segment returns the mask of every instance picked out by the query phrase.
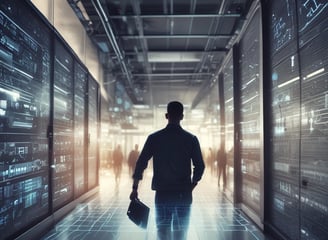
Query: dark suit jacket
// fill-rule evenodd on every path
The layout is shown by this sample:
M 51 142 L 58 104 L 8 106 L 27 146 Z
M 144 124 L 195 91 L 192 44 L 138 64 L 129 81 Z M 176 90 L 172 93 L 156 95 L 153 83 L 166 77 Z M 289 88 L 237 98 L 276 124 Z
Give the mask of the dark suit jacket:
M 147 167 L 149 159 L 153 158 L 153 170 L 152 189 L 159 191 L 182 191 L 190 189 L 192 181 L 198 182 L 201 178 L 205 167 L 199 143 L 197 137 L 186 131 L 179 125 L 173 124 L 168 124 L 165 128 L 149 135 L 138 159 L 133 177 L 135 179 L 142 180 L 143 170 Z M 192 169 L 192 164 L 194 168 Z

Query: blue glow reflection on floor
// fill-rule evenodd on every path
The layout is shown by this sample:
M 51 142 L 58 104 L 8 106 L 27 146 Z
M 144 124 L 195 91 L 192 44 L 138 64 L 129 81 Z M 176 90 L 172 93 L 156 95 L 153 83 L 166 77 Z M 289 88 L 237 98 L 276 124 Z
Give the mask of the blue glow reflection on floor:
M 100 170 L 100 189 L 99 194 L 88 200 L 88 202 L 80 204 L 66 217 L 62 220 L 49 232 L 41 240 L 106 240 L 156 240 L 156 229 L 154 211 L 154 192 L 150 190 L 151 170 L 145 172 L 144 180 L 140 183 L 139 197 L 143 202 L 151 208 L 150 216 L 147 230 L 142 229 L 133 224 L 128 218 L 126 213 L 129 202 L 129 196 L 131 189 L 132 179 L 128 176 L 127 169 L 124 169 L 120 180 L 116 185 L 112 171 L 108 170 Z M 206 172 L 204 177 L 193 192 L 193 203 L 187 240 L 207 240 L 211 239 L 234 240 L 268 240 L 256 226 L 244 215 L 240 209 L 236 208 L 227 200 L 222 192 L 218 189 L 215 177 L 211 176 L 211 173 Z

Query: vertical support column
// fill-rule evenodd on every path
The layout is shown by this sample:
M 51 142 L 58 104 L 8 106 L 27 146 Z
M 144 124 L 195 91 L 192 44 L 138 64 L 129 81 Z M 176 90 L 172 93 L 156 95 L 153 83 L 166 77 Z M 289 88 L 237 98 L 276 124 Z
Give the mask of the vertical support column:
M 233 47 L 233 75 L 234 107 L 234 163 L 234 203 L 237 204 L 241 203 L 241 176 L 241 171 L 240 150 L 240 144 L 239 140 L 240 132 L 240 94 L 239 90 L 240 88 L 239 59 L 240 56 L 239 51 L 239 45 L 235 44 Z

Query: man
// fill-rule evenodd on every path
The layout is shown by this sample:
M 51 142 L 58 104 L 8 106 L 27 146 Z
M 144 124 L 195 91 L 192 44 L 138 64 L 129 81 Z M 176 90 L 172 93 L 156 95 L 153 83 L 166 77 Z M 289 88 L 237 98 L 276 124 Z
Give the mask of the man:
M 136 162 L 138 158 L 139 154 L 138 148 L 138 144 L 135 144 L 135 148 L 132 150 L 131 151 L 129 154 L 128 160 L 129 172 L 131 174 L 130 176 L 132 175 L 135 167 Z
M 218 185 L 220 188 L 220 181 L 221 175 L 222 173 L 223 183 L 223 190 L 227 189 L 226 188 L 226 162 L 227 164 L 226 154 L 224 150 L 219 149 L 217 153 L 218 171 Z
M 180 122 L 183 118 L 183 105 L 179 102 L 173 101 L 168 104 L 166 116 L 168 123 L 165 128 L 149 135 L 137 161 L 135 171 L 133 175 L 133 189 L 130 195 L 131 200 L 138 197 L 138 183 L 142 178 L 143 172 L 147 166 L 149 159 L 153 158 L 153 170 L 152 189 L 156 191 L 155 197 L 156 219 L 158 234 L 158 239 L 180 239 L 185 239 L 189 223 L 190 209 L 192 201 L 192 191 L 202 176 L 204 171 L 205 165 L 203 160 L 199 142 L 197 137 L 186 131 L 180 126 Z M 190 170 L 193 163 L 193 171 Z
M 123 159 L 123 154 L 121 149 L 121 145 L 119 143 L 113 153 L 113 165 L 115 177 L 116 184 L 118 184 L 119 183 L 122 169 Z

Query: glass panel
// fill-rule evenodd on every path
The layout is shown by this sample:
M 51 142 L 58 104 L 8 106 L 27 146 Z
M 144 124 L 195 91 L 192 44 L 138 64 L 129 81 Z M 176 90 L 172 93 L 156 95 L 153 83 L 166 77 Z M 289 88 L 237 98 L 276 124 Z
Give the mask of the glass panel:
M 240 76 L 241 74 L 240 95 L 241 106 L 240 113 L 240 147 L 242 182 L 242 202 L 255 212 L 259 217 L 261 204 L 260 197 L 260 170 L 260 147 L 261 125 L 260 92 L 259 66 L 260 60 L 259 50 L 260 46 L 259 42 L 260 18 L 259 11 L 257 11 L 250 23 L 240 44 Z
M 231 57 L 223 69 L 224 94 L 225 114 L 225 148 L 227 159 L 226 171 L 227 175 L 227 188 L 228 192 L 227 196 L 233 201 L 234 185 L 234 130 L 235 132 L 234 123 L 234 91 L 233 84 L 234 80 L 233 73 L 233 61 Z
M 73 136 L 73 93 L 72 95 L 73 87 L 73 60 L 70 54 L 56 38 L 55 45 L 54 74 L 54 130 L 53 147 L 54 151 L 53 156 L 54 160 L 53 191 L 53 206 L 55 209 L 63 205 L 67 202 L 72 199 L 73 195 Z
M 328 3 L 323 1 L 304 1 L 299 6 L 299 32 L 300 36 L 299 43 L 301 48 L 300 53 L 302 84 L 302 96 L 301 109 L 302 113 L 301 158 L 301 216 L 301 239 L 326 239 L 328 235 L 328 163 L 327 159 L 328 151 L 328 72 L 328 31 L 327 27 L 328 23 Z
M 294 0 L 280 0 L 276 1 L 272 1 L 271 4 L 271 39 L 271 56 L 273 65 L 275 65 L 284 58 L 293 55 L 297 50 L 297 44 L 295 43 L 296 33 L 296 28 L 295 7 Z
M 300 120 L 300 90 L 298 58 L 297 53 L 295 8 L 294 1 L 289 0 L 285 1 L 271 1 L 271 58 L 272 64 L 271 68 L 272 94 L 271 113 L 272 111 L 272 120 L 271 169 L 271 186 L 270 191 L 271 195 L 270 210 L 270 220 L 272 225 L 284 235 L 291 239 L 299 239 L 299 158 Z
M 49 199 L 48 185 L 49 167 L 47 129 L 49 122 L 50 102 L 49 89 L 50 83 L 49 79 L 50 73 L 49 67 L 50 63 L 49 47 L 50 43 L 50 31 L 37 16 L 33 15 L 28 5 L 22 1 L 1 0 L 0 7 L 0 225 L 1 239 L 13 239 L 10 236 L 28 226 L 35 223 L 48 214 L 49 210 L 48 197 Z
M 328 2 L 321 0 L 306 0 L 308 1 L 302 0 L 298 6 L 299 8 L 298 15 L 299 25 L 298 29 L 299 35 L 299 43 L 301 48 L 307 44 L 311 44 L 312 39 L 316 37 L 322 33 L 322 31 L 326 31 L 328 21 L 327 17 L 328 11 Z M 322 47 L 326 44 L 322 44 L 324 45 L 321 45 Z
M 328 194 L 326 187 L 328 179 L 326 158 L 328 141 L 326 128 L 327 100 L 327 22 L 328 3 L 322 3 L 318 1 L 300 1 L 298 12 L 292 1 L 277 1 L 272 4 L 272 37 L 273 41 L 272 52 L 273 112 L 273 151 L 272 155 L 274 162 L 272 168 L 273 184 L 273 199 L 271 213 L 272 222 L 282 233 L 292 239 L 324 239 L 328 232 L 327 224 L 328 208 L 327 204 Z M 297 46 L 295 37 L 296 27 L 295 14 L 298 13 L 299 46 L 300 60 L 297 58 L 295 46 Z M 299 75 L 298 62 L 301 63 L 301 79 Z M 301 173 L 301 182 L 299 177 Z
M 85 69 L 81 67 L 81 65 L 75 62 L 74 75 L 75 90 L 74 93 L 74 137 L 75 141 L 74 142 L 74 191 L 75 197 L 79 196 L 86 191 L 86 187 L 85 170 L 86 170 L 85 163 L 85 127 L 85 109 L 87 86 L 87 73 Z
M 88 155 L 88 189 L 90 189 L 98 184 L 98 158 L 97 156 L 98 152 L 97 147 L 98 149 L 98 86 L 96 82 L 93 78 L 89 77 L 89 93 L 88 126 L 89 135 L 88 133 L 89 140 Z
M 272 111 L 273 124 L 272 149 L 272 155 L 273 161 L 272 166 L 272 204 L 272 218 L 273 224 L 277 226 L 282 232 L 293 239 L 298 239 L 299 220 L 298 216 L 299 208 L 299 145 L 300 133 L 299 118 L 300 116 L 299 111 L 300 107 L 299 103 L 300 99 L 298 69 L 297 67 L 293 66 L 293 62 L 297 63 L 297 57 L 294 55 L 273 68 Z
M 213 176 L 217 177 L 217 152 L 220 147 L 221 143 L 220 124 L 220 118 L 219 95 L 218 82 L 217 80 L 213 85 L 211 89 L 206 98 L 207 103 L 204 103 L 204 109 L 206 109 L 204 112 L 204 119 L 206 119 L 205 123 L 203 124 L 202 128 L 199 132 L 200 141 L 202 146 L 202 151 L 204 159 L 206 166 L 206 175 Z M 200 121 L 198 119 L 193 121 Z M 190 121 L 187 122 L 190 124 Z

